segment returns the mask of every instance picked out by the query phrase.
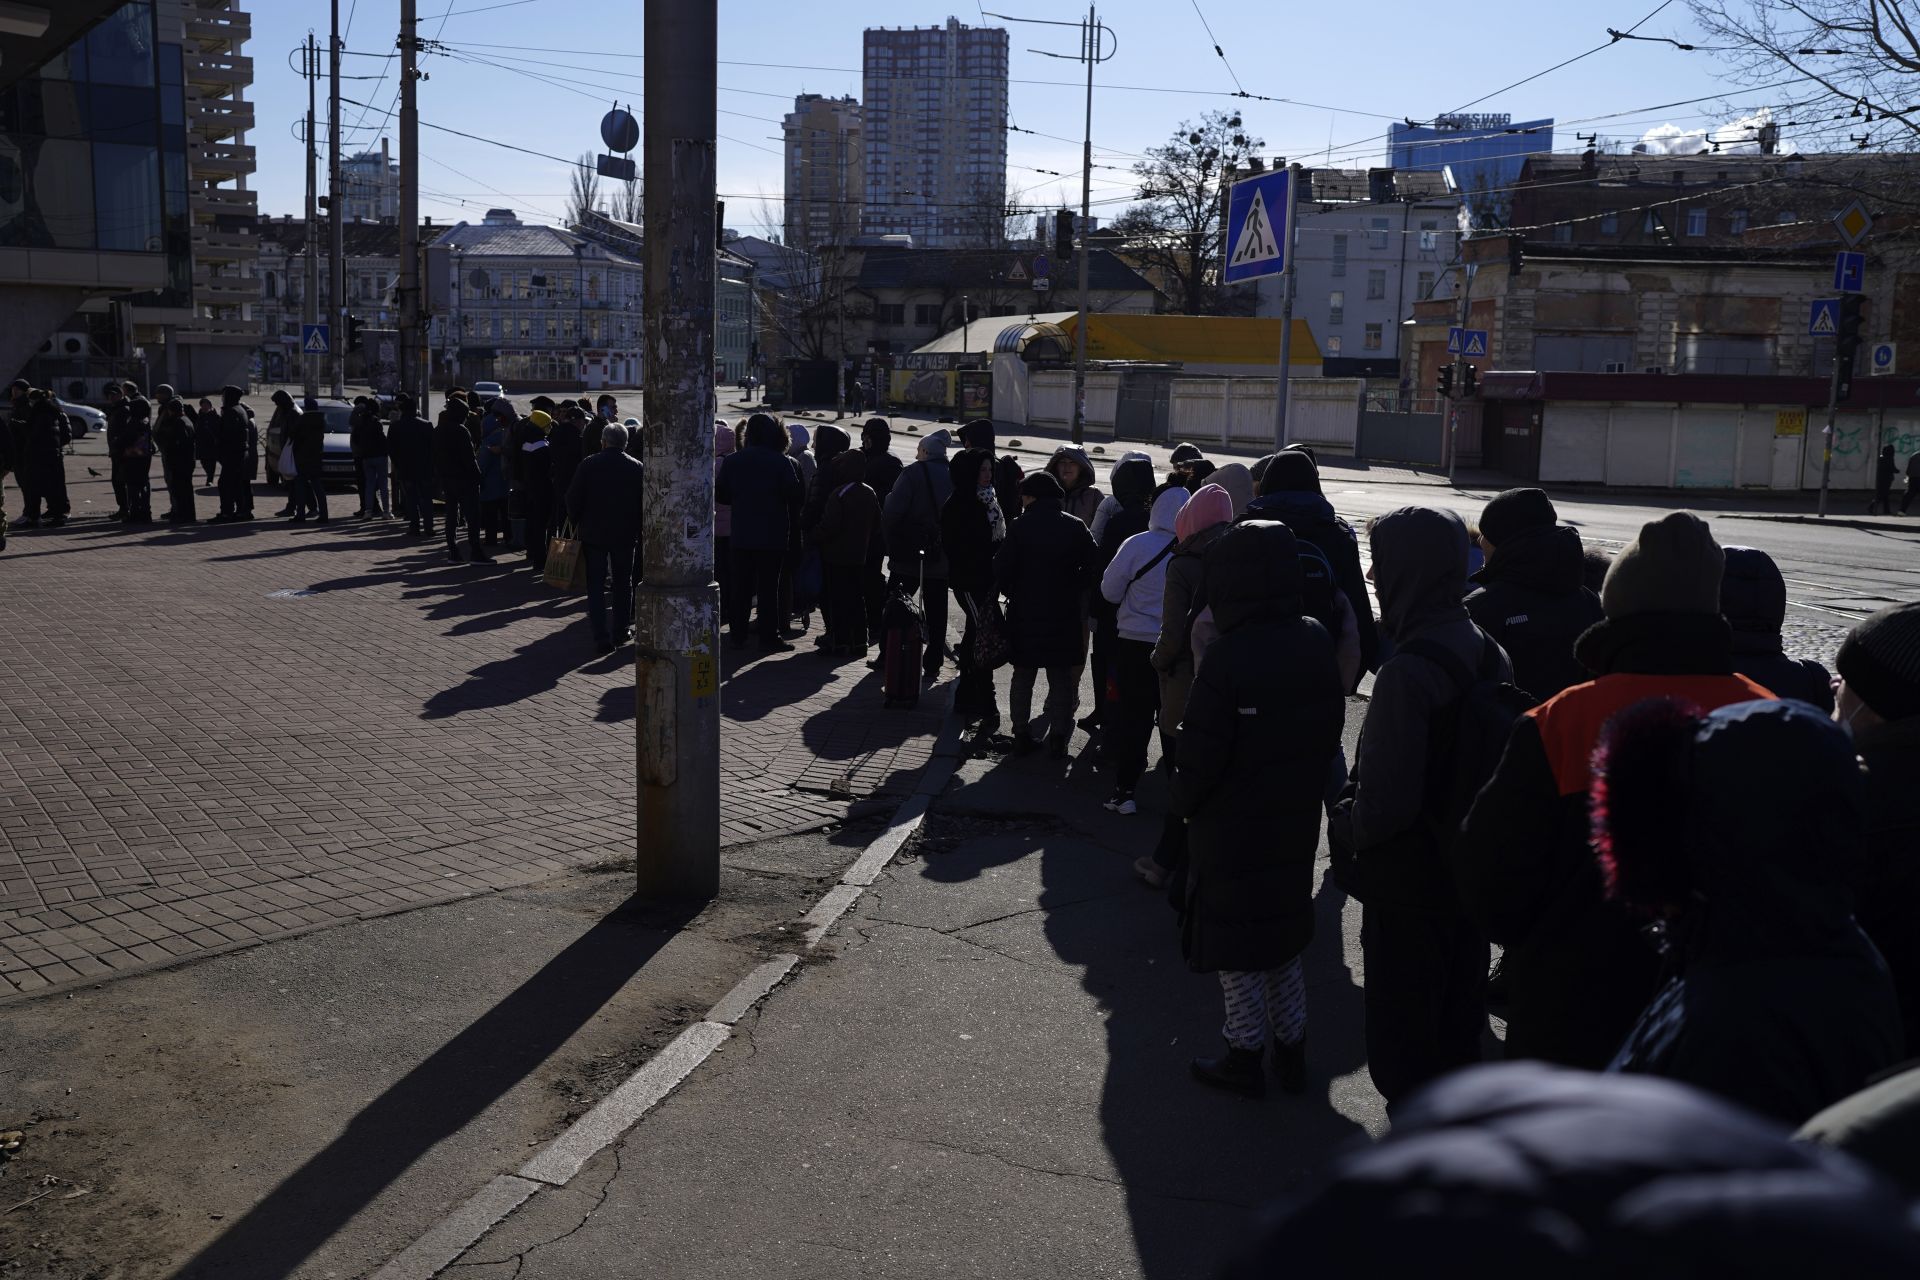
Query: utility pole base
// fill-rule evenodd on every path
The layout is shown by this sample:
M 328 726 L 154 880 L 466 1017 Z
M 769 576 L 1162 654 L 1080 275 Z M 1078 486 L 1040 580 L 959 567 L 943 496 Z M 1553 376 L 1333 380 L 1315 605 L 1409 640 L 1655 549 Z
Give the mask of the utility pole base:
M 677 903 L 710 901 L 719 891 L 719 754 L 720 748 L 718 590 L 712 583 L 699 587 L 640 587 L 636 592 L 636 728 L 638 753 L 637 892 L 648 900 Z

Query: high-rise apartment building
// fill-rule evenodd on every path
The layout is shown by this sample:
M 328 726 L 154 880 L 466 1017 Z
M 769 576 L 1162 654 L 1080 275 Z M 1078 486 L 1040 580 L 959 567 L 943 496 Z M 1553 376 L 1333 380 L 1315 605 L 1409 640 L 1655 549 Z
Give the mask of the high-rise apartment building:
M 846 244 L 862 231 L 865 163 L 862 104 L 850 97 L 830 98 L 815 94 L 800 94 L 784 120 L 785 150 L 784 199 L 786 245 L 809 252 L 822 244 Z
M 342 158 L 343 217 L 346 222 L 396 222 L 398 218 L 400 191 L 398 162 L 391 158 L 388 139 L 383 137 L 378 151 L 368 151 Z
M 1009 39 L 1005 29 L 969 27 L 950 16 L 944 27 L 867 29 L 864 36 L 863 97 L 866 142 L 864 232 L 869 235 L 911 234 L 917 247 L 963 247 L 1004 242 L 1007 152 Z

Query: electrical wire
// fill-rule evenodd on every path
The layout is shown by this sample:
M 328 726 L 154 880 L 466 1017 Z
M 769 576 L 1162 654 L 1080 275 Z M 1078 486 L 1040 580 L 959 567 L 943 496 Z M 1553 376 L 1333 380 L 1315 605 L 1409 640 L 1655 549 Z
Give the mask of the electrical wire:
M 1195 13 L 1200 20 L 1206 33 L 1209 42 L 1227 70 L 1237 89 L 1244 94 L 1244 88 L 1211 28 L 1197 0 L 1190 0 Z

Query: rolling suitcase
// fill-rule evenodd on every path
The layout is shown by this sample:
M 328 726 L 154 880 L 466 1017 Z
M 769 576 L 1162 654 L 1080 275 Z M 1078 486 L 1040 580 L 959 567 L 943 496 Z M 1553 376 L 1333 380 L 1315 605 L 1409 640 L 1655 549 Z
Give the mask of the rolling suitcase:
M 891 592 L 883 607 L 882 673 L 885 707 L 917 707 L 925 642 L 925 624 L 923 611 L 909 595 Z

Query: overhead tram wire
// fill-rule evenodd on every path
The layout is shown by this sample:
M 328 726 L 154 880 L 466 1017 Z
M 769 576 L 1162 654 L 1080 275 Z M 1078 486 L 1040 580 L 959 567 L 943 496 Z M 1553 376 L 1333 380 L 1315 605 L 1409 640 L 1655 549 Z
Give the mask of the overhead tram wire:
M 1197 0 L 1189 0 L 1195 13 L 1201 22 L 1209 43 L 1225 67 L 1237 90 L 1244 94 L 1244 88 L 1218 40 L 1212 31 L 1210 25 L 1201 9 Z

